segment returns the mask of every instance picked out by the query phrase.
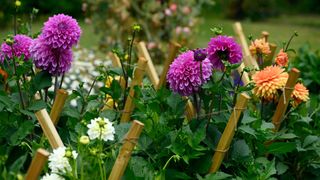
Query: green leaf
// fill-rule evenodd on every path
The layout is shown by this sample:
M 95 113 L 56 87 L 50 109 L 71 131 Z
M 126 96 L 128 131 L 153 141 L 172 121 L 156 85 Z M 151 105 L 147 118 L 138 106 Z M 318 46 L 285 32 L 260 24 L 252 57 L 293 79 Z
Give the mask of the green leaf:
M 233 145 L 232 151 L 231 155 L 232 153 L 232 158 L 238 160 L 240 160 L 244 158 L 245 157 L 246 157 L 250 156 L 251 152 L 250 148 L 249 147 L 245 141 L 246 140 L 240 140 L 236 141 Z
M 256 131 L 252 128 L 251 127 L 246 125 L 243 125 L 238 128 L 238 129 L 242 131 L 255 137 L 256 139 Z
M 308 135 L 304 140 L 303 145 L 304 148 L 310 145 L 320 139 L 318 138 L 320 137 L 312 135 Z
M 42 71 L 38 73 L 37 73 L 31 81 L 31 92 L 32 94 L 36 93 L 36 91 L 52 86 L 52 79 L 51 75 L 47 72 L 46 71 Z
M 268 122 L 262 121 L 261 128 L 261 130 L 274 129 L 274 125 L 273 124 Z
M 250 115 L 246 112 L 248 111 L 245 111 L 243 117 L 241 121 L 242 124 L 248 124 L 257 120 L 256 118 L 249 116 Z
M 286 133 L 288 134 L 283 134 L 277 137 L 276 139 L 293 139 L 299 137 L 292 133 Z
M 272 154 L 281 154 L 289 152 L 291 152 L 296 148 L 296 144 L 293 142 L 275 142 L 273 143 L 267 147 L 267 151 Z
M 62 115 L 70 117 L 77 119 L 81 118 L 80 117 L 80 114 L 78 110 L 76 108 L 68 106 L 69 107 L 64 108 L 62 112 Z
M 269 162 L 266 167 L 264 171 L 263 172 L 262 177 L 259 179 L 269 179 L 271 176 L 276 174 L 277 172 L 275 166 L 275 161 L 273 158 L 272 162 Z
M 43 109 L 45 109 L 47 107 L 47 103 L 46 105 L 45 101 L 41 100 L 37 100 L 39 101 L 36 101 L 28 107 L 28 110 L 31 111 L 37 111 Z
M 276 166 L 278 176 L 279 175 L 283 174 L 290 168 L 288 166 L 281 162 L 278 162 Z
M 10 138 L 10 144 L 15 146 L 16 145 L 20 144 L 21 141 L 28 135 L 33 131 L 34 127 L 34 125 L 32 121 L 26 121 L 21 124 L 23 125 L 20 125 L 18 130 L 13 134 L 12 135 Z
M 10 167 L 10 171 L 15 172 L 16 172 L 16 173 L 20 171 L 20 170 L 23 166 L 27 158 L 27 154 L 28 156 L 27 152 L 26 154 L 18 158 Z
M 10 112 L 12 112 L 14 104 L 10 99 L 8 96 L 0 95 L 0 103 L 3 103 L 7 108 Z
M 206 175 L 205 178 L 202 178 L 198 176 L 199 180 L 226 180 L 231 179 L 232 175 L 222 172 L 218 171 L 218 172 L 211 174 Z

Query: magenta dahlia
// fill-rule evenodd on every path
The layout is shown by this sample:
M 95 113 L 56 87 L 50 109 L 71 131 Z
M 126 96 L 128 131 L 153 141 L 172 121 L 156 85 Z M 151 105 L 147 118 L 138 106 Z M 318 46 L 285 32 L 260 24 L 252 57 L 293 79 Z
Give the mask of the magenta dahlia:
M 14 41 L 12 47 L 5 43 L 6 42 L 2 43 L 0 50 L 0 62 L 3 62 L 6 57 L 10 59 L 14 56 L 17 57 L 21 57 L 22 55 L 24 56 L 24 60 L 27 61 L 30 57 L 29 48 L 33 40 L 29 37 L 25 35 L 18 34 L 14 36 Z
M 167 80 L 170 85 L 170 87 L 173 91 L 178 93 L 183 96 L 188 96 L 198 91 L 200 86 L 207 82 L 212 74 L 212 65 L 209 59 L 205 59 L 201 61 L 195 61 L 194 51 L 190 50 L 179 55 L 170 66 L 167 76 Z M 201 70 L 202 72 L 202 77 L 201 74 Z
M 72 52 L 71 48 L 69 49 L 52 48 L 49 46 L 45 44 L 45 40 L 43 39 L 41 35 L 36 39 L 35 39 L 31 46 L 30 47 L 30 52 L 34 63 L 37 68 L 48 71 L 51 74 L 56 75 L 60 75 L 66 72 L 70 69 L 72 60 Z
M 62 14 L 61 14 L 56 15 L 52 16 L 54 17 L 50 17 L 48 21 L 44 23 L 44 26 L 42 30 L 42 35 L 44 40 L 47 45 L 53 48 L 60 48 L 67 49 L 78 43 L 81 34 L 81 30 L 76 20 L 74 19 L 70 16 Z
M 208 44 L 207 50 L 208 54 L 208 58 L 209 58 L 214 68 L 222 70 L 224 69 L 224 66 L 222 61 L 227 61 L 232 64 L 233 64 L 241 62 L 242 58 L 242 53 L 240 45 L 238 45 L 232 37 L 225 36 L 219 35 L 219 36 L 212 38 Z

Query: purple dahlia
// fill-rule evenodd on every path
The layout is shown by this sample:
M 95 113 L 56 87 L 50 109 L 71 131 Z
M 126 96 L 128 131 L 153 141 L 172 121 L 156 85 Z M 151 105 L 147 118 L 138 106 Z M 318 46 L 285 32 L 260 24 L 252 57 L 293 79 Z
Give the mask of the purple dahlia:
M 209 59 L 205 59 L 202 61 L 196 61 L 194 55 L 194 51 L 190 50 L 179 55 L 170 66 L 167 76 L 167 80 L 169 83 L 172 90 L 184 96 L 188 96 L 198 91 L 200 86 L 207 82 L 212 74 L 212 65 Z M 202 78 L 201 75 L 201 70 L 202 72 Z
M 12 46 L 12 47 L 5 43 L 6 42 L 2 43 L 0 51 L 0 62 L 3 62 L 6 57 L 8 58 L 12 58 L 12 56 L 18 57 L 22 57 L 20 56 L 24 55 L 24 60 L 27 61 L 30 57 L 29 48 L 33 40 L 29 37 L 25 35 L 18 34 L 14 36 L 14 42 Z
M 209 58 L 214 68 L 222 70 L 224 69 L 223 60 L 233 64 L 241 62 L 242 58 L 242 53 L 240 45 L 238 45 L 232 37 L 225 36 L 219 35 L 219 36 L 212 38 L 208 44 L 207 50 L 208 54 L 208 58 Z
M 72 45 L 74 45 L 78 43 L 81 34 L 81 30 L 76 20 L 74 19 L 70 16 L 62 14 L 61 14 L 56 15 L 52 16 L 54 17 L 50 17 L 48 21 L 44 23 L 44 26 L 42 30 L 42 35 L 44 40 L 47 45 L 53 48 L 59 48 L 68 49 L 72 47 Z
M 49 46 L 45 44 L 45 41 L 41 35 L 36 39 L 35 39 L 30 48 L 30 52 L 34 63 L 37 68 L 48 71 L 51 74 L 56 75 L 60 75 L 66 72 L 70 69 L 72 60 L 72 52 L 71 48 L 69 49 L 52 48 Z

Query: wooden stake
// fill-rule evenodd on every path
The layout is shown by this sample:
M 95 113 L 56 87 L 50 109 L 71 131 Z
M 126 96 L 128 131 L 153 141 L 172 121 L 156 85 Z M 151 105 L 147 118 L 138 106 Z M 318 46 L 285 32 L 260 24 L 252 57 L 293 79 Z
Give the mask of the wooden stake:
M 138 46 L 138 52 L 140 57 L 143 57 L 148 61 L 146 69 L 147 75 L 148 75 L 150 80 L 154 87 L 157 87 L 159 83 L 159 78 L 153 63 L 148 51 L 144 42 L 139 42 L 137 48 Z
M 130 119 L 131 114 L 134 108 L 133 99 L 135 94 L 134 89 L 134 87 L 141 84 L 143 79 L 144 72 L 147 64 L 147 60 L 145 58 L 141 57 L 140 56 L 137 67 L 134 73 L 134 77 L 131 83 L 130 88 L 129 94 L 127 99 L 125 105 L 122 116 L 121 117 L 121 122 L 128 122 Z
M 119 57 L 115 54 L 111 52 L 108 54 L 112 61 L 112 65 L 115 67 L 119 67 L 120 68 L 122 67 L 121 64 Z M 125 80 L 123 76 L 120 76 L 119 81 L 121 88 L 124 89 L 126 85 Z
M 43 130 L 46 137 L 47 137 L 52 148 L 55 149 L 59 147 L 63 147 L 64 146 L 62 141 L 55 127 L 46 110 L 47 109 L 43 109 L 35 113 L 36 116 Z
M 44 166 L 47 161 L 50 154 L 50 153 L 45 150 L 41 148 L 39 149 L 38 149 L 30 165 L 26 175 L 25 178 L 25 180 L 37 180 L 42 171 Z
M 112 61 L 112 65 L 115 67 L 121 67 L 121 63 L 119 57 L 115 54 L 111 52 L 109 52 L 108 55 L 111 59 Z
M 213 157 L 212 160 L 212 164 L 209 170 L 209 173 L 213 173 L 218 171 L 223 160 L 226 152 L 227 152 L 229 148 L 235 132 L 239 118 L 242 112 L 243 112 L 247 105 L 247 103 L 250 98 L 247 94 L 243 93 L 242 92 L 239 97 L 236 104 L 234 109 L 229 119 L 225 129 L 221 137 Z
M 269 45 L 271 53 L 268 55 L 267 56 L 265 59 L 265 61 L 267 64 L 265 65 L 271 65 L 273 62 L 273 58 L 275 54 L 277 47 L 277 45 L 273 43 L 269 43 Z
M 261 34 L 263 38 L 264 38 L 267 43 L 268 41 L 269 33 L 266 31 L 262 31 Z
M 167 59 L 165 61 L 163 66 L 163 70 L 161 75 L 160 78 L 159 83 L 157 89 L 160 89 L 164 84 L 165 86 L 167 73 L 168 72 L 169 68 L 170 65 L 177 55 L 178 52 L 180 47 L 181 47 L 178 43 L 172 42 L 170 42 L 169 47 L 169 55 Z
M 281 96 L 279 101 L 275 112 L 273 117 L 272 118 L 272 123 L 273 123 L 275 127 L 274 131 L 278 131 L 280 127 L 283 117 L 285 113 L 291 97 L 291 95 L 294 89 L 294 87 L 298 78 L 300 74 L 300 72 L 298 69 L 294 68 L 290 71 L 289 76 L 289 77 L 287 81 L 282 95 Z
M 252 57 L 250 52 L 248 46 L 246 39 L 243 32 L 242 27 L 240 22 L 237 22 L 233 24 L 234 31 L 240 42 L 241 48 L 242 46 L 243 53 L 243 57 L 246 68 L 247 67 L 258 69 L 259 69 L 259 67 L 255 59 Z
M 68 96 L 68 92 L 67 91 L 63 89 L 58 89 L 57 92 L 54 103 L 52 109 L 50 113 L 50 117 L 54 125 L 57 125 L 58 121 L 66 100 Z
M 245 87 L 250 81 L 249 76 L 247 72 L 243 72 L 243 71 L 245 67 L 245 66 L 242 62 L 241 64 L 237 69 L 239 74 L 241 75 L 242 71 L 243 73 L 242 78 L 241 79 Z
M 144 126 L 144 124 L 136 120 L 134 120 L 131 127 L 126 136 L 124 139 L 124 143 L 120 150 L 119 154 L 112 169 L 111 173 L 108 179 L 111 180 L 120 180 L 122 177 L 124 173 L 128 163 L 131 157 L 131 154 L 134 148 L 138 141 L 140 135 Z

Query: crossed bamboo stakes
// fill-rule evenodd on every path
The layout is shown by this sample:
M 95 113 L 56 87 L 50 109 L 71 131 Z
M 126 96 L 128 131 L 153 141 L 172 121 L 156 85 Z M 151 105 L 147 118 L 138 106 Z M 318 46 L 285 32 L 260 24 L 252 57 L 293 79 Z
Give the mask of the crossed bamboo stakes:
M 130 85 L 129 95 L 126 101 L 120 121 L 122 123 L 129 122 L 132 113 L 134 109 L 133 99 L 135 95 L 134 88 L 136 86 L 141 85 L 145 71 L 155 89 L 159 89 L 166 84 L 166 76 L 170 65 L 176 56 L 180 47 L 178 43 L 170 42 L 169 55 L 164 64 L 162 73 L 159 77 L 156 71 L 151 58 L 144 42 L 139 42 L 137 47 L 139 56 L 139 59 L 134 73 L 134 77 Z M 213 173 L 218 171 L 229 148 L 236 130 L 237 124 L 242 113 L 246 108 L 250 98 L 246 93 L 242 93 L 238 97 L 236 104 L 230 116 L 224 131 L 217 146 L 212 159 L 212 164 L 208 173 Z M 58 122 L 61 113 L 66 99 L 68 95 L 65 90 L 59 89 L 50 114 L 50 116 L 45 108 L 35 113 L 40 125 L 52 148 L 54 149 L 65 146 L 64 145 L 55 127 Z M 137 120 L 133 120 L 131 127 L 124 139 L 124 143 L 121 149 L 109 176 L 109 180 L 117 180 L 122 178 L 129 161 L 133 150 L 145 125 Z M 275 126 L 274 131 L 278 131 L 279 129 L 289 102 L 293 88 L 299 76 L 299 71 L 293 68 L 289 74 L 289 78 L 284 88 L 284 92 L 280 98 L 276 111 L 271 121 Z M 243 72 L 245 67 L 259 69 L 257 63 L 251 55 L 240 23 L 234 23 L 234 29 L 235 33 L 240 42 L 244 56 L 244 62 L 238 67 L 238 72 L 243 73 L 242 80 L 246 86 L 250 81 L 250 73 Z M 48 159 L 49 153 L 45 150 L 40 148 L 37 151 L 30 165 L 26 175 L 26 180 L 33 180 L 38 178 L 42 170 Z M 195 117 L 195 110 L 191 101 L 185 97 L 187 99 L 186 108 L 186 116 L 189 121 Z M 114 67 L 121 67 L 120 59 L 114 54 L 110 52 L 109 56 Z M 266 59 L 271 61 L 275 52 L 276 45 L 270 43 L 271 53 Z M 119 80 L 121 87 L 124 88 L 125 84 L 124 78 L 120 76 Z M 269 35 L 266 31 L 261 34 L 267 40 Z

